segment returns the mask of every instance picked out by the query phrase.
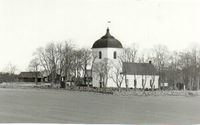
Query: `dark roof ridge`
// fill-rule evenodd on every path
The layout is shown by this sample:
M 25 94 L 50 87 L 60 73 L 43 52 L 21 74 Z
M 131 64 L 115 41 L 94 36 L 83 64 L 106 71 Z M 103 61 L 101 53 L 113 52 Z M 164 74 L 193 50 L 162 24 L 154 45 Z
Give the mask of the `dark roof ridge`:
M 124 63 L 137 64 L 149 64 L 154 65 L 152 63 L 146 62 L 141 62 L 143 63 L 139 62 L 122 62 Z

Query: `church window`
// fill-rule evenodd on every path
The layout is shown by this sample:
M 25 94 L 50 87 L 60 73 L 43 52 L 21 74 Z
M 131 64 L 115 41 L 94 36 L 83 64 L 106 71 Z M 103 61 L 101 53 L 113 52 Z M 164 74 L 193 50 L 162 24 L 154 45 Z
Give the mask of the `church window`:
M 114 59 L 116 59 L 117 55 L 116 51 L 114 51 L 113 56 Z
M 99 51 L 99 59 L 103 58 L 102 57 L 102 53 L 103 52 Z

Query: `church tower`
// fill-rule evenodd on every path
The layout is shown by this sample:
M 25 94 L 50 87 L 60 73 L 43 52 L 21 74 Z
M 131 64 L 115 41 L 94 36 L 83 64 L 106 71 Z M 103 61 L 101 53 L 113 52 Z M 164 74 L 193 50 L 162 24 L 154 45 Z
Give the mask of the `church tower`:
M 92 83 L 94 87 L 104 87 L 102 86 L 111 87 L 116 87 L 116 83 L 114 83 L 110 76 L 114 75 L 112 72 L 113 68 L 118 67 L 120 60 L 119 58 L 122 53 L 123 49 L 123 47 L 119 40 L 115 39 L 110 33 L 109 28 L 107 28 L 106 34 L 99 39 L 93 44 L 92 48 L 93 58 L 94 62 L 92 68 Z

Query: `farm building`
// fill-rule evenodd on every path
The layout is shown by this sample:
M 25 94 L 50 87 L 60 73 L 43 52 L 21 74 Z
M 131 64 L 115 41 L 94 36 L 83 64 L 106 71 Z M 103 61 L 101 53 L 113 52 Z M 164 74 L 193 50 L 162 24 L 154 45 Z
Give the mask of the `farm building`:
M 37 82 L 52 82 L 52 74 L 48 74 L 47 72 L 43 71 L 41 72 L 21 72 L 18 76 L 19 83 L 20 82 L 36 82 L 37 79 Z M 56 74 L 55 82 L 57 82 L 57 84 L 60 80 L 60 75 Z
M 43 81 L 43 77 L 41 73 L 39 72 L 21 72 L 18 77 L 18 80 L 21 82 L 35 82 L 37 79 L 37 82 L 42 82 Z

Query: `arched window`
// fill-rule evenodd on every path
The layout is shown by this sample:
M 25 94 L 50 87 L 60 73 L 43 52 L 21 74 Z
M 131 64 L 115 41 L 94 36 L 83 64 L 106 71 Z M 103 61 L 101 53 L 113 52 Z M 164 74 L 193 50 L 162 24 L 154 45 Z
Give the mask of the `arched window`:
M 113 56 L 114 59 L 116 59 L 117 55 L 116 51 L 114 51 Z
M 102 53 L 103 52 L 99 51 L 99 59 L 103 58 L 102 57 Z

